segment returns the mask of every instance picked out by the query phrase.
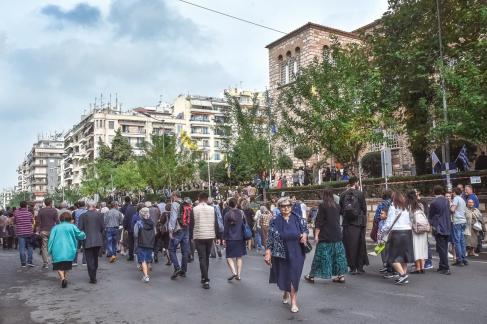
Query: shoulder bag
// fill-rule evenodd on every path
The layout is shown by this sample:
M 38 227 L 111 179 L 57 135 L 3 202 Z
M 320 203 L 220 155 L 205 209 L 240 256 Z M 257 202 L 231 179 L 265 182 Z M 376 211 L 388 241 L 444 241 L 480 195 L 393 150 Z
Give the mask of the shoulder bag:
M 252 237 L 252 231 L 250 227 L 247 222 L 245 215 L 242 210 L 241 212 L 243 221 L 242 226 L 243 233 L 243 237 L 245 241 L 250 240 Z
M 431 231 L 431 226 L 426 216 L 422 210 L 417 210 L 414 212 L 410 212 L 410 216 L 412 225 L 412 229 L 416 234 L 420 234 L 427 233 Z
M 377 255 L 381 253 L 382 253 L 386 246 L 387 240 L 388 242 L 388 237 L 393 228 L 400 216 L 401 212 L 399 212 L 396 216 L 396 217 L 391 227 L 388 231 L 387 233 L 382 236 L 382 241 L 375 246 L 374 250 Z

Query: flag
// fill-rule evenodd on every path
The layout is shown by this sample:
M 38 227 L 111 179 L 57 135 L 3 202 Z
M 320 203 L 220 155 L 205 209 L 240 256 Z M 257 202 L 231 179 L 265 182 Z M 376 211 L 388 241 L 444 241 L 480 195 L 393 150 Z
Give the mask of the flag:
M 457 159 L 454 161 L 460 160 L 462 163 L 463 167 L 463 171 L 468 171 L 470 166 L 469 160 L 468 157 L 466 145 L 464 144 L 458 155 Z
M 432 174 L 436 174 L 438 171 L 436 170 L 441 170 L 441 163 L 438 157 L 434 151 L 431 153 L 432 169 Z

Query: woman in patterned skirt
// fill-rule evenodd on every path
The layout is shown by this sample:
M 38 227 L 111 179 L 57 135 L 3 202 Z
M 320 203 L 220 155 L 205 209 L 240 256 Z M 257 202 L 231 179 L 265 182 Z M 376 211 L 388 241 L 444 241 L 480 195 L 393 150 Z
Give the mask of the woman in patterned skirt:
M 347 271 L 347 261 L 344 246 L 342 242 L 342 233 L 340 225 L 340 208 L 336 203 L 333 196 L 333 192 L 326 188 L 323 193 L 323 201 L 319 207 L 316 219 L 314 240 L 318 242 L 312 264 L 311 271 L 305 278 L 308 282 L 313 283 L 315 277 L 326 279 L 330 279 L 334 276 L 333 282 L 340 283 L 345 283 L 345 278 L 344 276 Z

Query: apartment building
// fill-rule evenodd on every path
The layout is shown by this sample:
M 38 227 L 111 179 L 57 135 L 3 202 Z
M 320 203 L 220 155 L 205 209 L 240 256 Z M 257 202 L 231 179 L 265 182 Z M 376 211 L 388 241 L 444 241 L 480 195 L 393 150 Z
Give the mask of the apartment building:
M 12 198 L 16 191 L 8 189 L 4 189 L 1 193 L 0 191 L 0 209 L 5 209 L 8 205 L 10 202 Z
M 133 149 L 134 155 L 143 155 L 143 143 L 150 142 L 152 135 L 170 135 L 174 134 L 174 122 L 169 105 L 160 102 L 156 107 L 139 107 L 126 112 L 122 112 L 119 107 L 113 108 L 109 106 L 92 109 L 88 115 L 82 116 L 82 120 L 66 133 L 64 137 L 64 179 L 63 186 L 67 188 L 74 187 L 79 187 L 82 181 L 84 170 L 89 162 L 91 162 L 99 156 L 100 144 L 110 145 L 118 129 L 121 129 L 121 134 L 127 138 Z
M 37 141 L 32 147 L 25 159 L 17 169 L 18 175 L 18 184 L 17 191 L 28 191 L 32 193 L 35 201 L 42 201 L 48 193 L 53 193 L 62 181 L 62 164 L 64 149 L 64 143 L 62 134 L 56 134 L 47 136 L 40 136 Z
M 269 60 L 269 83 L 270 95 L 275 101 L 284 88 L 295 80 L 301 68 L 307 66 L 315 59 L 321 60 L 329 53 L 329 49 L 332 43 L 335 39 L 342 45 L 361 42 L 360 35 L 369 33 L 379 24 L 379 20 L 350 32 L 345 31 L 313 23 L 308 23 L 301 27 L 278 39 L 266 46 L 268 50 Z M 406 136 L 394 134 L 387 134 L 387 143 L 393 143 L 389 148 L 391 151 L 393 170 L 393 175 L 401 175 L 414 173 L 414 161 L 408 147 L 408 141 Z M 330 158 L 328 162 L 331 165 L 335 165 L 337 161 Z M 286 153 L 292 156 L 292 148 L 287 148 Z M 371 145 L 370 150 L 372 151 L 377 150 L 377 145 Z M 297 166 L 301 165 L 299 161 L 295 161 Z M 318 159 L 316 156 L 311 162 Z

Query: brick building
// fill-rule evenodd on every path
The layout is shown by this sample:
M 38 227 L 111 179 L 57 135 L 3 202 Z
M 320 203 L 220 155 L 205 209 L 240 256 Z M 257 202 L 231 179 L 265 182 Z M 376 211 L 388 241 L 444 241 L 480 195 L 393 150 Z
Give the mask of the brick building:
M 269 60 L 269 83 L 270 95 L 275 103 L 282 89 L 290 83 L 294 81 L 301 68 L 307 66 L 316 58 L 320 61 L 328 52 L 329 48 L 335 39 L 342 45 L 361 42 L 360 35 L 370 32 L 378 25 L 379 21 L 374 22 L 350 32 L 345 31 L 309 22 L 303 26 L 278 39 L 266 46 L 268 50 Z M 394 175 L 414 173 L 413 162 L 412 156 L 408 149 L 408 142 L 407 137 L 401 135 L 389 134 L 388 137 L 394 137 L 393 141 L 388 140 L 387 143 L 394 143 L 394 146 L 389 147 L 391 151 L 393 170 Z M 288 155 L 292 156 L 292 147 L 285 150 Z M 336 161 L 330 158 L 328 162 L 329 165 L 334 165 Z M 310 162 L 316 161 L 320 157 L 316 156 Z M 371 145 L 370 150 L 374 151 L 374 145 Z M 300 165 L 296 160 L 296 166 Z

